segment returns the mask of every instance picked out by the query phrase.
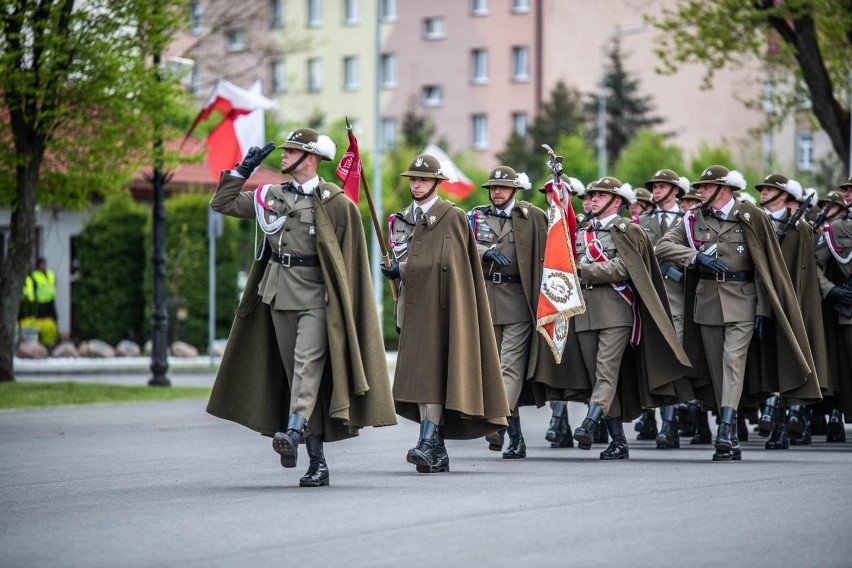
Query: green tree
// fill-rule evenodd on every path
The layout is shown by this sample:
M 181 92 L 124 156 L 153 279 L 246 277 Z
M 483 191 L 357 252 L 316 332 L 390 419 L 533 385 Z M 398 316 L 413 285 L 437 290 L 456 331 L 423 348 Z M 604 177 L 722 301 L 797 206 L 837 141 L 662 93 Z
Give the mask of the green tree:
M 632 76 L 624 68 L 620 41 L 616 40 L 608 52 L 609 60 L 603 80 L 604 88 L 606 92 L 606 131 L 607 137 L 606 146 L 608 166 L 616 162 L 625 146 L 640 130 L 650 129 L 663 123 L 663 119 L 652 114 L 654 109 L 651 96 L 640 94 L 640 80 Z M 590 143 L 596 143 L 599 133 L 597 120 L 600 94 L 594 93 L 589 95 L 584 110 L 589 120 L 588 134 Z
M 551 92 L 550 99 L 543 104 L 541 109 L 534 119 L 525 136 L 515 133 L 511 135 L 504 150 L 497 155 L 498 161 L 518 171 L 525 171 L 534 185 L 542 184 L 548 174 L 546 167 L 547 155 L 540 145 L 547 144 L 555 149 L 562 137 L 575 132 L 582 126 L 583 120 L 581 112 L 581 95 L 576 89 L 570 88 L 560 80 Z
M 791 80 L 782 88 L 773 90 L 773 113 L 776 119 L 785 117 L 795 108 L 801 109 L 802 94 L 810 99 L 810 110 L 830 139 L 836 154 L 848 171 L 849 165 L 850 116 L 848 83 L 852 65 L 852 3 L 829 0 L 787 0 L 780 2 L 773 0 L 717 0 L 709 3 L 698 0 L 680 0 L 672 9 L 663 9 L 660 16 L 647 16 L 647 21 L 661 32 L 656 52 L 663 65 L 662 72 L 675 73 L 680 65 L 687 63 L 701 63 L 708 69 L 704 76 L 705 87 L 711 87 L 716 71 L 728 67 L 737 67 L 746 62 L 760 60 L 775 77 L 791 75 Z
M 148 162 L 156 117 L 165 115 L 179 91 L 173 82 L 160 81 L 151 57 L 166 45 L 169 30 L 178 28 L 186 3 L 173 0 L 89 0 L 85 4 L 68 0 L 7 0 L 0 11 L 0 107 L 6 116 L 0 123 L 0 138 L 10 150 L 0 153 L 0 202 L 11 204 L 10 235 L 6 259 L 0 270 L 0 295 L 4 300 L 0 309 L 0 381 L 14 381 L 13 357 L 15 324 L 25 276 L 30 269 L 35 239 L 36 205 L 54 203 L 66 207 L 80 206 L 96 195 L 120 188 L 142 161 Z
M 429 116 L 418 114 L 416 98 L 412 96 L 406 111 L 402 116 L 400 125 L 403 145 L 422 149 L 432 141 L 436 131 L 436 127 L 433 120 Z
M 625 146 L 614 168 L 614 175 L 623 182 L 629 183 L 635 187 L 642 187 L 645 181 L 651 178 L 656 171 L 665 168 L 672 169 L 682 175 L 683 169 L 683 156 L 681 151 L 678 147 L 666 144 L 664 135 L 643 129 Z

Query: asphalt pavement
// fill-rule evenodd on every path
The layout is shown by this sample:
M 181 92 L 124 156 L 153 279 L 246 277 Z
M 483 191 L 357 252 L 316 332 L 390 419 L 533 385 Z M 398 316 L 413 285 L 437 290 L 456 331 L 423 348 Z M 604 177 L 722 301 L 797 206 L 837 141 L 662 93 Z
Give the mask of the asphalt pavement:
M 744 443 L 742 463 L 711 463 L 711 446 L 685 446 L 679 450 L 657 451 L 651 442 L 638 442 L 628 427 L 631 459 L 618 462 L 599 461 L 600 444 L 588 451 L 550 448 L 543 436 L 549 420 L 549 409 L 523 408 L 521 414 L 528 450 L 527 460 L 504 460 L 481 440 L 447 442 L 452 472 L 433 475 L 417 474 L 404 457 L 419 435 L 416 423 L 366 430 L 358 438 L 325 445 L 332 486 L 324 488 L 300 488 L 297 481 L 308 465 L 302 448 L 297 469 L 282 469 L 268 438 L 206 414 L 204 400 L 108 405 L 0 412 L 0 567 L 79 567 L 381 566 L 654 566 L 852 566 L 852 544 L 846 524 L 852 504 L 852 444 L 827 444 L 818 436 L 812 446 L 765 452 L 761 437 Z M 580 422 L 585 407 L 568 404 L 572 427 Z M 198 384 L 213 378 L 202 373 L 193 379 Z

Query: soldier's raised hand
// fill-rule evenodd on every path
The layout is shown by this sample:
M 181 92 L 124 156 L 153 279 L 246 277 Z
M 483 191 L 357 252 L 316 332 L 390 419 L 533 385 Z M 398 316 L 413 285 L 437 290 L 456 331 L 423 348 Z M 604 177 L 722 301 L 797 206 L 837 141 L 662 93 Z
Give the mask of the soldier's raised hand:
M 275 148 L 274 142 L 270 141 L 262 148 L 254 146 L 250 147 L 241 163 L 236 165 L 235 169 L 243 178 L 248 178 L 253 172 L 262 162 Z
M 712 257 L 704 253 L 698 253 L 697 257 L 697 261 L 699 265 L 711 271 L 719 273 L 727 272 L 729 268 L 727 263 L 717 258 Z

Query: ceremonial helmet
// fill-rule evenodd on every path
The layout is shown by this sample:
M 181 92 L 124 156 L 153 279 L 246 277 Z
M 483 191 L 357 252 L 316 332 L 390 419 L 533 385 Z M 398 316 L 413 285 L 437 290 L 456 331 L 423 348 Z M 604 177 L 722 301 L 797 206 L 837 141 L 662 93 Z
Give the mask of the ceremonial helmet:
M 690 189 L 685 192 L 683 196 L 680 197 L 681 202 L 685 201 L 699 203 L 703 201 L 701 197 L 697 194 L 696 190 L 690 187 Z
M 295 149 L 320 156 L 324 160 L 333 161 L 336 151 L 336 145 L 334 141 L 326 135 L 322 135 L 316 130 L 309 128 L 300 128 L 289 133 L 284 144 L 277 147 L 280 149 Z
M 823 197 L 818 200 L 818 204 L 820 207 L 824 207 L 830 202 L 843 208 L 846 208 L 847 206 L 844 193 L 840 191 L 836 190 L 832 190 Z
M 846 182 L 840 184 L 838 187 L 845 190 L 851 188 L 852 188 L 852 176 L 850 176 Z
M 670 169 L 663 169 L 656 172 L 651 179 L 645 182 L 644 185 L 647 190 L 652 191 L 654 183 L 669 183 L 677 189 L 677 197 L 680 198 L 686 193 L 687 188 L 681 184 L 681 178 L 677 173 Z
M 642 188 L 637 188 L 634 190 L 636 201 L 642 202 L 647 205 L 653 207 L 655 206 L 651 193 L 648 189 Z
M 781 190 L 787 193 L 797 201 L 802 201 L 803 197 L 803 190 L 801 185 L 798 181 L 789 179 L 785 175 L 774 173 L 767 176 L 762 182 L 755 184 L 755 189 L 759 191 L 765 187 L 777 189 Z
M 625 188 L 620 180 L 614 177 L 609 176 L 605 176 L 591 183 L 591 187 L 587 187 L 586 194 L 592 194 L 596 192 L 601 193 L 606 193 L 623 198 L 625 203 L 629 203 L 635 199 L 635 195 L 632 189 L 629 185 Z
M 711 184 L 721 186 L 730 186 L 734 191 L 745 189 L 747 185 L 744 177 L 738 170 L 732 170 L 720 165 L 711 165 L 703 171 L 699 179 L 691 185 L 694 189 L 703 184 Z
M 506 166 L 499 166 L 492 171 L 487 181 L 481 187 L 489 189 L 493 187 L 506 187 L 512 189 L 531 189 L 531 183 L 526 173 L 522 172 L 516 172 L 513 168 Z
M 434 179 L 447 180 L 448 178 L 446 174 L 442 172 L 442 166 L 439 160 L 433 155 L 424 153 L 416 156 L 409 166 L 407 170 L 399 175 L 402 177 L 430 178 Z

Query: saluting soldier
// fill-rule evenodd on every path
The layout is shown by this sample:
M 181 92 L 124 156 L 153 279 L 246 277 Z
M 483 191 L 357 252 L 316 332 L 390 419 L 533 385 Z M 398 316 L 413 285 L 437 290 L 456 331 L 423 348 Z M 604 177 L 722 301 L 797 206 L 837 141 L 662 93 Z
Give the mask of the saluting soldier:
M 599 455 L 602 460 L 627 459 L 629 451 L 622 423 L 636 418 L 643 409 L 674 401 L 673 381 L 685 374 L 689 367 L 689 362 L 679 343 L 672 323 L 661 274 L 654 258 L 650 241 L 642 228 L 618 216 L 619 211 L 631 197 L 617 178 L 606 176 L 596 181 L 587 193 L 591 194 L 594 225 L 578 231 L 575 244 L 580 264 L 578 268 L 586 306 L 586 312 L 573 318 L 574 326 L 568 333 L 576 333 L 582 357 L 571 365 L 580 367 L 574 371 L 595 378 L 588 412 L 581 426 L 574 431 L 574 438 L 581 449 L 590 449 L 596 426 L 603 418 L 613 442 Z M 629 345 L 638 347 L 635 355 Z
M 503 385 L 499 354 L 495 340 L 480 259 L 467 216 L 463 211 L 437 194 L 438 185 L 448 177 L 440 161 L 430 154 L 420 154 L 400 176 L 408 178 L 412 203 L 399 213 L 414 224 L 401 223 L 398 217 L 392 228 L 391 240 L 396 252 L 391 267 L 381 267 L 384 277 L 400 280 L 400 308 L 397 313 L 400 338 L 393 390 L 396 412 L 402 417 L 421 423 L 418 443 L 408 452 L 406 459 L 421 473 L 449 472 L 449 459 L 444 439 L 477 439 L 507 426 L 506 417 L 510 414 Z
M 489 449 L 496 451 L 502 450 L 505 432 L 509 434 L 509 445 L 503 453 L 503 459 L 518 459 L 527 457 L 518 411 L 518 401 L 527 378 L 534 374 L 536 359 L 531 357 L 533 344 L 538 342 L 535 332 L 535 312 L 541 281 L 542 266 L 547 232 L 547 217 L 542 210 L 525 201 L 517 201 L 515 197 L 518 189 L 532 189 L 528 176 L 507 166 L 499 166 L 493 170 L 483 187 L 488 190 L 490 205 L 477 206 L 468 213 L 482 264 L 494 333 L 500 355 L 503 380 L 508 404 L 512 414 L 508 421 L 508 428 L 488 435 Z
M 822 227 L 817 249 L 818 274 L 821 293 L 824 299 L 823 308 L 833 395 L 825 401 L 830 411 L 826 433 L 826 442 L 846 442 L 843 413 L 852 414 L 852 217 L 848 213 L 846 198 L 852 198 L 852 176 L 847 181 L 838 187 L 845 192 L 833 191 L 826 196 L 823 208 L 827 215 L 825 223 Z
M 830 377 L 828 372 L 818 275 L 814 249 L 815 245 L 811 226 L 802 218 L 792 225 L 794 213 L 799 209 L 804 198 L 802 186 L 798 182 L 775 172 L 754 187 L 760 192 L 760 202 L 772 224 L 779 241 L 781 252 L 790 275 L 791 282 L 799 302 L 811 349 L 817 375 L 823 392 L 831 392 Z M 761 413 L 758 426 L 760 435 L 769 438 L 764 447 L 769 450 L 788 449 L 790 445 L 787 430 L 785 406 L 787 402 L 774 393 L 772 397 L 766 400 Z M 764 352 L 764 356 L 758 364 L 768 367 L 762 374 L 777 373 L 775 355 Z M 774 322 L 769 321 L 764 330 L 765 340 L 770 341 L 776 332 Z
M 230 172 L 223 172 L 210 207 L 226 215 L 255 219 L 264 237 L 243 294 L 207 408 L 211 414 L 237 422 L 273 438 L 273 448 L 279 455 L 282 467 L 296 467 L 298 447 L 304 438 L 311 465 L 299 482 L 302 487 L 328 486 L 329 472 L 323 451 L 323 441 L 334 441 L 357 435 L 360 427 L 396 424 L 385 362 L 384 348 L 373 293 L 364 233 L 358 209 L 339 187 L 318 177 L 316 171 L 321 160 L 332 160 L 336 149 L 332 139 L 306 127 L 291 132 L 283 145 L 282 172 L 292 178 L 283 184 L 263 185 L 249 191 L 241 191 L 251 173 L 274 148 L 272 142 L 262 149 L 252 146 L 242 163 Z
M 819 387 L 800 309 L 778 244 L 766 215 L 749 203 L 736 201 L 733 189 L 745 189 L 745 180 L 741 174 L 718 165 L 707 167 L 694 185 L 705 206 L 690 209 L 681 223 L 661 238 L 655 249 L 658 257 L 688 269 L 685 287 L 685 305 L 684 346 L 695 369 L 693 385 L 700 400 L 720 411 L 720 422 L 716 436 L 714 461 L 741 460 L 736 414 L 742 398 L 746 404 L 759 402 L 775 391 L 792 399 L 814 401 L 820 398 Z M 776 343 L 763 347 L 778 353 L 778 375 L 768 377 L 755 373 L 754 379 L 746 387 L 746 362 L 750 345 L 759 350 L 761 343 L 751 341 L 753 334 L 762 339 L 765 317 L 773 317 L 776 328 Z

